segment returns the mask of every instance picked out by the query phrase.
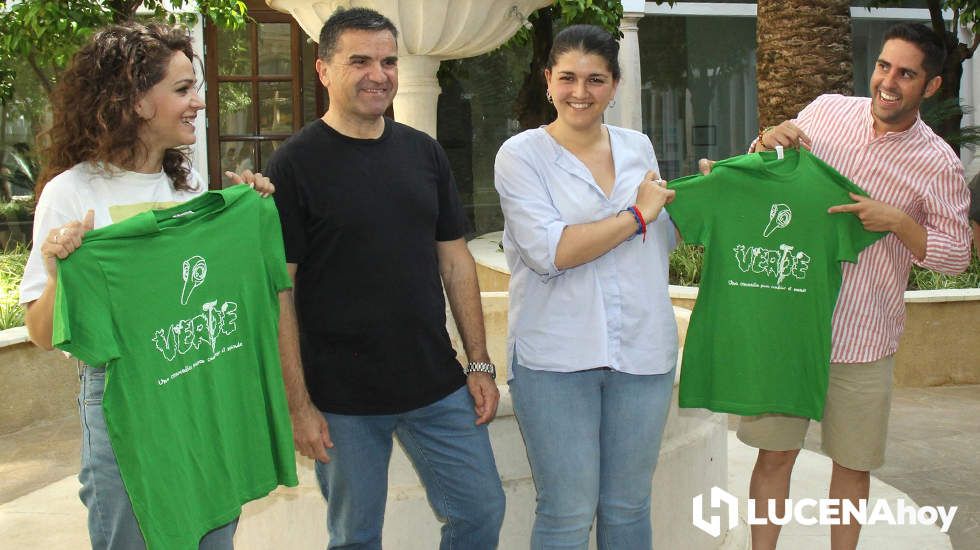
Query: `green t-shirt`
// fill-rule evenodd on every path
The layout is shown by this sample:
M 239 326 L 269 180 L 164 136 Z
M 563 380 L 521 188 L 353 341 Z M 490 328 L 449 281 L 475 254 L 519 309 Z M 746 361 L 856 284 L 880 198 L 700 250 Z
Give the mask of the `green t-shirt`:
M 290 286 L 275 203 L 241 184 L 220 192 L 209 192 L 176 207 L 144 213 L 86 234 L 82 246 L 59 264 L 54 319 L 53 344 L 88 364 L 107 366 L 103 407 L 111 442 L 125 486 L 149 550 L 196 548 L 201 535 L 238 517 L 242 503 L 264 496 L 280 484 L 297 485 L 292 434 L 278 354 L 278 292 Z
M 841 261 L 856 262 L 860 251 L 885 235 L 866 231 L 857 217 L 851 214 L 827 214 L 829 206 L 853 203 L 847 193 L 867 194 L 808 151 L 787 150 L 781 161 L 772 153 L 742 155 L 718 162 L 708 176 L 688 176 L 671 182 L 668 187 L 677 191 L 674 202 L 666 208 L 686 242 L 705 246 L 700 288 L 685 342 L 678 405 L 746 415 L 780 413 L 822 419 L 827 387 L 831 344 L 831 320 L 841 283 Z

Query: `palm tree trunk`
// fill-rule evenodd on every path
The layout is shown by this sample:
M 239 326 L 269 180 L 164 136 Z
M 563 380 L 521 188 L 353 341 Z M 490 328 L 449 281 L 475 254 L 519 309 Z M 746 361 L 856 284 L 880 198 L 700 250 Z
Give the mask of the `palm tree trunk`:
M 795 117 L 800 110 L 819 95 L 828 93 L 853 94 L 852 38 L 849 1 L 833 0 L 759 0 L 757 6 L 757 67 L 759 119 L 761 127 L 770 126 Z

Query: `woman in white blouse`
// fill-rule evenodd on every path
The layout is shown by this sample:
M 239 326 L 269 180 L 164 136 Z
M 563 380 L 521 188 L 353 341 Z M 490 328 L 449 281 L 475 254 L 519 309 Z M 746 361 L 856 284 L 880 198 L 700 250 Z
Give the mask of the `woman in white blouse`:
M 36 190 L 39 198 L 35 215 L 33 248 L 28 260 L 20 290 L 21 303 L 26 307 L 25 321 L 32 342 L 45 349 L 52 349 L 53 315 L 58 273 L 56 260 L 66 258 L 81 246 L 85 232 L 108 225 L 142 211 L 188 201 L 208 189 L 197 173 L 189 165 L 185 148 L 196 142 L 195 120 L 204 103 L 198 92 L 191 37 L 183 29 L 160 24 L 127 22 L 97 31 L 73 57 L 53 91 L 51 125 L 41 137 L 43 166 Z M 80 365 L 81 390 L 78 401 L 82 427 L 81 489 L 79 495 L 88 510 L 89 532 L 93 550 L 145 549 L 145 542 L 120 474 L 102 408 L 106 367 Z M 207 550 L 232 549 L 237 519 L 204 535 L 198 548 Z M 226 174 L 234 183 L 247 183 L 264 195 L 275 191 L 272 183 L 260 173 Z
M 504 249 L 511 272 L 509 334 L 511 392 L 538 494 L 531 548 L 587 548 L 591 524 L 596 520 L 599 549 L 648 549 L 653 546 L 650 518 L 651 483 L 671 395 L 677 351 L 677 333 L 668 291 L 668 254 L 678 241 L 672 224 L 662 208 L 674 198 L 658 175 L 658 166 L 650 140 L 642 133 L 602 124 L 603 112 L 613 99 L 619 81 L 618 44 L 610 34 L 595 26 L 575 25 L 557 34 L 545 72 L 549 99 L 557 110 L 557 121 L 522 133 L 506 141 L 496 157 L 495 180 L 505 218 Z

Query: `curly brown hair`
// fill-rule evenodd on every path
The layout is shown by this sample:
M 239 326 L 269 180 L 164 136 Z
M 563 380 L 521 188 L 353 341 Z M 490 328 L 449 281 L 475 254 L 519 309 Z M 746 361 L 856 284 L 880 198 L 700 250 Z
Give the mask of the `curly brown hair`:
M 184 29 L 156 23 L 146 24 L 129 22 L 110 26 L 97 32 L 73 57 L 51 95 L 52 125 L 38 136 L 42 167 L 35 190 L 38 197 L 49 180 L 80 162 L 102 162 L 126 167 L 148 152 L 146 145 L 138 138 L 138 130 L 143 122 L 136 112 L 136 105 L 146 92 L 162 80 L 173 55 L 182 51 L 191 61 L 195 59 L 191 38 Z M 164 151 L 163 168 L 177 190 L 191 190 L 189 160 L 184 150 L 171 148 Z

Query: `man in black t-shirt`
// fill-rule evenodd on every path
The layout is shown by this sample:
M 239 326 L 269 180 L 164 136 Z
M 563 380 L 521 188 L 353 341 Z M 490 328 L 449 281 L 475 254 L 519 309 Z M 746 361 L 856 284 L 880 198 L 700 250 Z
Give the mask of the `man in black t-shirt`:
M 331 98 L 327 112 L 284 143 L 268 162 L 267 175 L 275 182 L 289 272 L 294 279 L 294 294 L 285 293 L 281 305 L 280 346 L 297 450 L 316 461 L 317 476 L 327 504 L 331 547 L 380 548 L 392 435 L 396 434 L 416 468 L 443 526 L 443 548 L 496 549 L 505 500 L 486 429 L 495 414 L 499 396 L 487 350 L 475 265 L 464 240 L 465 219 L 445 153 L 434 139 L 416 130 L 383 117 L 397 90 L 397 30 L 388 19 L 366 8 L 335 12 L 321 31 L 316 69 Z M 447 333 L 443 284 L 470 363 L 461 370 Z

